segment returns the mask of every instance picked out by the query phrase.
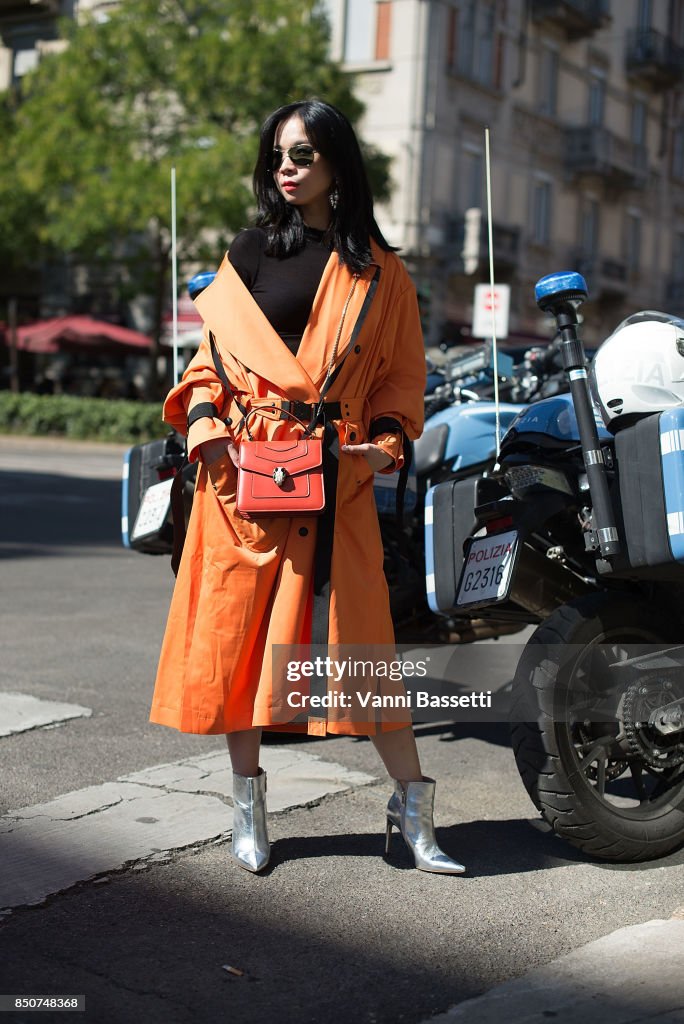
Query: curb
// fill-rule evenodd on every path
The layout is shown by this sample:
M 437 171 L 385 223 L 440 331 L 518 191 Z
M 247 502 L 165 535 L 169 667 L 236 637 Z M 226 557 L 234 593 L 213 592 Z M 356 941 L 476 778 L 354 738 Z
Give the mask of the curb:
M 517 979 L 496 986 L 481 996 L 459 1003 L 443 1014 L 430 1018 L 430 1024 L 502 1024 L 548 1024 L 551 1020 L 556 1024 L 604 1024 L 682 1024 L 684 1017 L 684 907 L 667 920 L 655 920 L 617 930 Z

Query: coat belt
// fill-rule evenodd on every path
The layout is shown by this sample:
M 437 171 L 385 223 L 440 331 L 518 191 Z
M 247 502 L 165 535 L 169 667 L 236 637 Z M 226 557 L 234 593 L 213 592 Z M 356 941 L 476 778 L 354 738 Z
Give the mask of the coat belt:
M 292 415 L 306 423 L 311 421 L 316 414 L 319 403 L 308 403 L 297 400 L 279 399 L 248 399 L 249 410 L 258 409 L 263 412 L 270 412 L 279 419 L 290 419 Z M 338 401 L 324 401 L 322 417 L 324 421 L 362 418 L 364 410 L 365 399 L 357 397 L 343 398 Z

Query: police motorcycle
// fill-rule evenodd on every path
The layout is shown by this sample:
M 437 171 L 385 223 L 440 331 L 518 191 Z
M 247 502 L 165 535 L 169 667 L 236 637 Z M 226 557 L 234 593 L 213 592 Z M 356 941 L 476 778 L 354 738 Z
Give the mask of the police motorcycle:
M 567 379 L 560 362 L 557 342 L 528 349 L 518 364 L 506 353 L 497 354 L 498 391 L 507 401 L 495 401 L 492 345 L 488 343 L 456 359 L 446 373 L 449 382 L 426 396 L 426 417 L 424 433 L 414 444 L 418 500 L 408 527 L 409 565 L 404 564 L 396 585 L 390 588 L 395 622 L 403 639 L 463 643 L 520 632 L 526 624 L 493 617 L 483 619 L 469 609 L 455 609 L 452 601 L 446 615 L 436 592 L 435 551 L 449 541 L 454 530 L 467 537 L 476 527 L 473 511 L 479 479 L 489 477 L 496 462 L 497 440 L 526 405 L 567 390 Z M 448 594 L 452 591 L 462 566 L 457 551 L 438 577 L 440 589 L 446 578 Z M 393 536 L 388 525 L 385 531 L 386 573 L 389 577 L 387 554 L 397 552 L 397 546 L 387 545 Z
M 555 833 L 592 856 L 612 861 L 641 861 L 665 855 L 684 843 L 684 406 L 684 320 L 651 310 L 627 317 L 599 348 L 588 368 L 578 330 L 577 309 L 588 294 L 582 275 L 568 271 L 543 277 L 535 287 L 538 306 L 554 316 L 559 330 L 559 347 L 570 391 L 527 406 L 514 421 L 503 439 L 495 472 L 477 483 L 475 501 L 476 528 L 465 534 L 453 516 L 433 549 L 435 605 L 442 614 L 471 614 L 538 626 L 521 654 L 514 678 L 510 716 L 514 757 L 529 795 Z M 448 505 L 442 484 L 431 497 L 434 507 Z
M 396 487 L 396 476 L 376 477 L 376 497 L 385 554 L 384 567 L 397 639 L 403 642 L 464 642 L 518 630 L 507 623 L 478 623 L 468 615 L 455 619 L 436 615 L 428 603 L 425 586 L 425 536 L 426 496 L 434 485 L 445 480 L 461 484 L 473 509 L 473 489 L 477 479 L 490 471 L 495 462 L 496 446 L 497 406 L 491 399 L 494 392 L 494 367 L 492 345 L 486 343 L 453 357 L 428 378 L 428 389 L 425 396 L 425 425 L 421 437 L 415 442 L 408 498 L 402 516 L 396 518 L 393 490 L 381 492 L 377 485 L 382 480 L 390 481 L 389 487 Z M 496 369 L 501 394 L 508 398 L 515 390 L 517 401 L 500 402 L 498 408 L 500 428 L 508 426 L 523 407 L 522 393 L 512 358 L 499 352 Z M 472 513 L 466 521 L 471 525 Z

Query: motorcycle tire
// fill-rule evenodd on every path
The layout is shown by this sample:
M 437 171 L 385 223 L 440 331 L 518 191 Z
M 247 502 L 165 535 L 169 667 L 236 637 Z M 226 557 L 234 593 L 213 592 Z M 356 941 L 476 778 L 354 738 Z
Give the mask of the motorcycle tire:
M 622 862 L 638 862 L 664 856 L 684 844 L 684 764 L 676 765 L 681 756 L 681 744 L 676 748 L 675 767 L 662 777 L 631 751 L 622 764 L 618 755 L 612 760 L 606 755 L 616 744 L 605 746 L 603 757 L 589 763 L 594 740 L 581 735 L 589 722 L 578 722 L 569 706 L 574 698 L 558 697 L 569 691 L 568 680 L 570 672 L 578 688 L 584 683 L 592 692 L 601 668 L 634 654 L 637 645 L 665 645 L 677 643 L 676 629 L 661 612 L 635 595 L 613 591 L 586 596 L 558 608 L 534 633 L 522 654 L 513 682 L 511 732 L 516 764 L 529 795 L 555 833 L 594 858 Z M 610 726 L 604 723 L 596 727 L 605 733 Z M 590 672 L 590 658 L 604 659 L 594 663 Z M 612 723 L 617 734 L 621 726 Z

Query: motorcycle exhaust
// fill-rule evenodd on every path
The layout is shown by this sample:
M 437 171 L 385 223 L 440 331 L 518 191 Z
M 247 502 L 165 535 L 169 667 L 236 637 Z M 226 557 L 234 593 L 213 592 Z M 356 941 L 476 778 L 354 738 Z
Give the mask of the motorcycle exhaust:
M 551 615 L 559 605 L 583 595 L 595 592 L 595 587 L 590 583 L 566 568 L 561 562 L 550 559 L 536 550 L 529 543 L 524 543 L 518 561 L 509 597 L 515 603 L 541 620 Z

